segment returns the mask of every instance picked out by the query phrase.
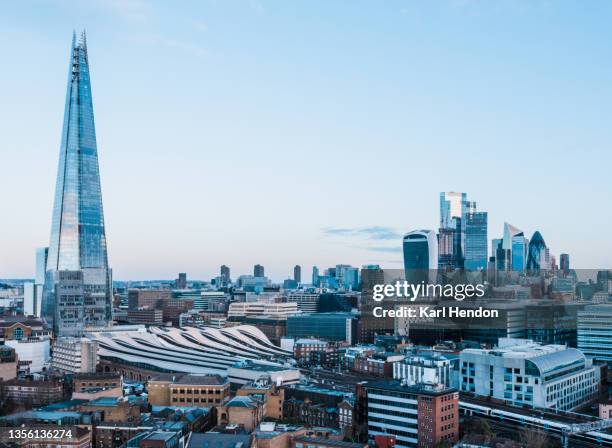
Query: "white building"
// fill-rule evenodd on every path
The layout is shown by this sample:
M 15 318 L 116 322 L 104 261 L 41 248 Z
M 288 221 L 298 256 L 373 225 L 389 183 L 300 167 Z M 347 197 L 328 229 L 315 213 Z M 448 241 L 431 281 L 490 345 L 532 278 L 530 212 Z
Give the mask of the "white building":
M 5 341 L 5 345 L 14 348 L 17 354 L 19 362 L 19 370 L 26 373 L 41 373 L 51 358 L 50 351 L 50 341 L 48 337 L 42 337 L 19 340 L 9 340 Z
M 228 312 L 228 318 L 233 317 L 261 316 L 264 315 L 282 319 L 299 313 L 298 307 L 296 303 L 278 303 L 262 301 L 255 302 L 234 302 L 230 304 Z
M 299 383 L 301 376 L 300 371 L 296 368 L 275 365 L 268 363 L 260 363 L 247 360 L 235 364 L 227 369 L 227 375 L 230 383 L 235 384 L 242 385 L 254 382 L 264 377 L 269 377 L 271 382 L 279 386 Z
M 320 293 L 317 290 L 313 289 L 311 290 L 300 290 L 292 291 L 288 296 L 287 300 L 291 303 L 296 303 L 298 308 L 301 312 L 308 313 L 316 313 L 318 310 L 318 305 Z
M 600 305 L 592 305 L 586 306 L 584 310 L 578 312 L 577 323 L 577 344 L 579 349 L 587 356 L 594 358 L 598 360 L 612 362 L 612 304 L 602 304 Z
M 99 362 L 98 347 L 98 342 L 87 338 L 57 338 L 53 345 L 53 353 L 51 365 L 53 369 L 68 373 L 94 373 Z
M 571 410 L 588 402 L 597 397 L 599 391 L 600 375 L 600 368 L 592 366 L 592 362 L 579 350 L 560 345 L 543 345 L 524 339 L 500 338 L 498 349 L 464 349 L 460 355 L 460 390 L 482 396 L 488 396 L 505 401 L 510 404 L 523 405 L 561 410 Z
M 407 354 L 403 361 L 394 363 L 393 366 L 393 378 L 400 380 L 408 385 L 424 383 L 437 384 L 443 384 L 448 387 L 458 388 L 458 378 L 453 375 L 453 364 L 458 362 L 457 356 L 453 354 L 444 354 L 432 352 L 415 354 Z

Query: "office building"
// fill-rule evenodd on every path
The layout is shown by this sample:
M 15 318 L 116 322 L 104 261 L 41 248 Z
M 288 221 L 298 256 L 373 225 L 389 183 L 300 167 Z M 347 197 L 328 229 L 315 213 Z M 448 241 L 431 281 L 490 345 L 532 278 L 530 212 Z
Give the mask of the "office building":
M 91 373 L 96 372 L 96 368 L 99 362 L 98 347 L 98 342 L 85 338 L 80 338 L 62 337 L 55 340 L 53 344 L 53 354 L 51 363 L 51 367 L 55 370 L 65 373 Z
M 49 337 L 44 335 L 39 337 L 32 337 L 24 339 L 14 339 L 5 341 L 5 345 L 14 349 L 19 360 L 19 372 L 25 374 L 42 373 L 46 367 L 51 357 L 50 352 L 50 341 Z
M 41 381 L 16 379 L 12 379 L 1 384 L 0 386 L 2 390 L 4 399 L 12 401 L 23 405 L 40 406 L 60 401 L 62 399 L 63 391 L 62 383 L 55 381 Z
M 177 278 L 175 282 L 176 289 L 182 290 L 187 288 L 187 274 L 185 273 L 179 273 Z
M 532 273 L 537 273 L 541 270 L 546 270 L 550 269 L 550 256 L 549 251 L 542 236 L 539 231 L 536 231 L 529 242 L 528 248 L 526 269 Z
M 356 341 L 357 321 L 356 316 L 350 313 L 307 313 L 287 317 L 287 337 L 300 338 L 307 338 L 315 334 L 320 339 L 327 341 L 342 341 L 351 344 Z
M 264 266 L 260 265 L 261 264 L 256 264 L 254 267 L 253 276 L 256 277 L 264 277 L 265 275 L 264 270 Z
M 584 310 L 578 312 L 577 325 L 577 346 L 585 355 L 600 361 L 605 361 L 612 366 L 612 304 L 587 305 Z
M 313 266 L 312 273 L 312 284 L 314 287 L 318 287 L 319 285 L 319 270 L 317 266 Z
M 406 234 L 403 239 L 403 250 L 405 278 L 410 284 L 431 283 L 436 283 L 438 264 L 438 243 L 435 232 L 431 230 L 415 230 Z
M 161 374 L 152 378 L 148 383 L 149 403 L 153 406 L 203 407 L 211 407 L 223 405 L 229 400 L 230 392 L 230 384 L 226 377 L 218 375 L 198 375 L 188 374 L 184 375 L 166 374 Z
M 238 317 L 267 316 L 272 318 L 285 319 L 289 316 L 301 313 L 296 302 L 281 303 L 257 301 L 258 302 L 232 302 L 229 306 L 227 318 Z
M 409 385 L 426 383 L 429 384 L 442 384 L 448 387 L 458 387 L 458 376 L 454 374 L 455 368 L 459 363 L 459 359 L 457 355 L 450 353 L 427 352 L 407 354 L 401 362 L 393 363 L 393 378 Z
M 396 381 L 379 381 L 365 383 L 364 387 L 366 391 L 368 436 L 369 441 L 373 444 L 376 436 L 395 436 L 395 447 L 417 447 L 424 448 L 436 446 L 439 442 L 447 442 L 451 445 L 459 439 L 459 395 L 456 390 L 442 385 L 404 385 Z
M 166 289 L 128 289 L 128 309 L 151 308 L 157 308 L 162 306 L 164 300 L 170 299 L 172 295 L 171 291 Z
M 54 328 L 57 336 L 80 332 L 80 327 L 95 328 L 108 327 L 112 320 L 112 289 L 111 272 L 108 265 L 107 250 L 101 190 L 86 38 L 84 31 L 79 40 L 73 37 L 70 54 L 68 84 L 53 213 L 41 312 L 48 324 Z M 57 274 L 63 271 L 82 271 L 82 289 L 86 299 L 80 305 L 69 305 L 63 311 L 57 302 L 60 297 L 55 288 L 61 282 Z M 76 307 L 84 308 L 80 313 Z M 72 323 L 77 325 L 76 331 Z
M 300 284 L 301 282 L 301 266 L 299 265 L 295 265 L 294 268 L 293 280 L 297 283 L 295 284 Z
M 161 325 L 164 323 L 163 316 L 163 309 L 141 308 L 139 309 L 129 309 L 127 312 L 127 322 L 132 324 L 153 325 Z
M 304 313 L 314 313 L 318 311 L 319 303 L 319 299 L 320 293 L 315 289 L 301 289 L 299 290 L 291 291 L 287 297 L 287 302 L 291 303 L 292 302 L 296 303 L 299 310 Z
M 570 270 L 570 258 L 569 254 L 565 253 L 561 253 L 563 254 L 560 254 L 560 269 L 565 275 L 569 274 Z
M 230 267 L 223 265 L 220 267 L 220 271 L 221 287 L 224 287 L 231 283 Z
M 482 270 L 486 269 L 488 256 L 488 216 L 487 212 L 476 212 L 466 214 L 465 233 L 465 238 L 464 267 L 468 270 Z
M 460 390 L 480 396 L 496 398 L 513 405 L 568 411 L 584 405 L 596 398 L 599 392 L 600 370 L 579 350 L 561 345 L 541 345 L 525 339 L 500 338 L 498 347 L 493 349 L 465 349 L 460 354 Z

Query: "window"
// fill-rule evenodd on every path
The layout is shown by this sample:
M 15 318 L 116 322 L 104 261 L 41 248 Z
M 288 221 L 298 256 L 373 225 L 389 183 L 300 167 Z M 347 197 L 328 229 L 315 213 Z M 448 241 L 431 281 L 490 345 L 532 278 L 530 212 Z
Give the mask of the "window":
M 14 330 L 13 335 L 14 339 L 17 340 L 22 340 L 24 335 L 24 332 L 22 328 L 20 327 L 18 327 Z

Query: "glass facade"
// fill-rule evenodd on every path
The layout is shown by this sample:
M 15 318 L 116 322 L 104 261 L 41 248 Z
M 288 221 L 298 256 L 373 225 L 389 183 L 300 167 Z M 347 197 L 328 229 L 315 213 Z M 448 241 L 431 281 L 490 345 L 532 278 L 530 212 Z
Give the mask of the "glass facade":
M 536 231 L 530 241 L 528 247 L 527 262 L 526 269 L 530 271 L 537 272 L 541 269 L 548 269 L 546 262 L 546 249 L 547 249 L 543 238 L 539 231 Z
M 487 263 L 487 254 L 488 238 L 487 234 L 488 222 L 488 216 L 487 212 L 467 213 L 466 220 L 465 253 L 465 269 L 472 270 L 486 269 Z
M 92 99 L 86 39 L 84 31 L 78 40 L 74 35 L 71 48 L 65 108 L 49 248 L 46 270 L 42 312 L 46 320 L 58 331 L 61 323 L 55 321 L 59 315 L 56 305 L 55 286 L 59 278 L 58 271 L 83 271 L 85 300 L 91 307 L 90 311 L 84 310 L 84 323 L 96 326 L 106 326 L 111 318 L 111 299 L 110 272 L 108 268 L 107 253 Z

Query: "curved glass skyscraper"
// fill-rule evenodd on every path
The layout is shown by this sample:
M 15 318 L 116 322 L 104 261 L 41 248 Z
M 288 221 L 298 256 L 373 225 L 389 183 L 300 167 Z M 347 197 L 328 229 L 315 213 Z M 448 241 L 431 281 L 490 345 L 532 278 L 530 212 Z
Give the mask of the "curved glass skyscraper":
M 550 268 L 549 261 L 549 253 L 544 240 L 539 231 L 536 231 L 529 242 L 528 246 L 527 263 L 526 267 L 528 271 L 536 273 L 542 269 L 546 270 Z
M 80 333 L 84 328 L 107 326 L 111 320 L 111 281 L 108 263 L 96 140 L 86 38 L 84 31 L 78 40 L 73 34 L 70 56 L 67 91 L 49 248 L 46 271 L 42 310 L 43 316 L 59 335 Z

